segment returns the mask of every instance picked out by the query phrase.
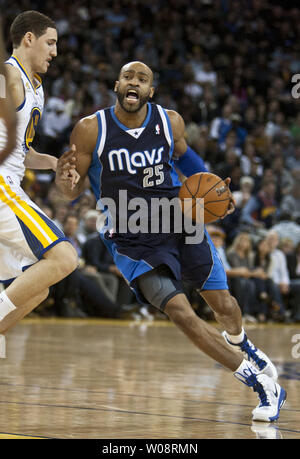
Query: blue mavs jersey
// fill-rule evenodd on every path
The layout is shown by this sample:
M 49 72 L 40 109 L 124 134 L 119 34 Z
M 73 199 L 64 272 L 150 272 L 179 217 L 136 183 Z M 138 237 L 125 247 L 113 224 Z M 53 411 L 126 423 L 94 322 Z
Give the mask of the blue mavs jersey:
M 164 109 L 158 105 L 147 103 L 148 110 L 146 118 L 142 126 L 136 129 L 129 129 L 120 123 L 114 113 L 114 106 L 97 113 L 98 121 L 98 140 L 94 155 L 93 163 L 89 171 L 90 180 L 97 200 L 104 201 L 109 197 L 115 205 L 116 214 L 113 219 L 113 229 L 115 236 L 119 238 L 121 242 L 130 239 L 149 240 L 151 233 L 150 229 L 152 217 L 151 212 L 151 200 L 165 198 L 169 199 L 176 198 L 181 185 L 172 160 L 173 146 L 173 138 L 169 119 Z M 135 210 L 129 208 L 128 203 L 138 197 L 144 200 L 148 219 L 146 231 L 146 236 L 141 233 L 135 234 L 126 230 L 128 221 Z
M 88 173 L 93 190 L 99 205 L 110 200 L 114 203 L 115 211 L 112 217 L 112 232 L 102 232 L 101 237 L 113 256 L 115 263 L 129 284 L 134 288 L 136 279 L 142 274 L 162 264 L 168 266 L 176 279 L 185 279 L 193 283 L 194 287 L 203 288 L 209 278 L 220 266 L 213 261 L 219 257 L 206 233 L 203 243 L 186 247 L 184 243 L 184 235 L 176 233 L 171 226 L 169 232 L 151 232 L 150 225 L 153 218 L 151 214 L 151 200 L 166 198 L 170 200 L 177 197 L 181 184 L 172 159 L 174 143 L 171 125 L 167 112 L 158 104 L 147 103 L 147 115 L 143 125 L 135 129 L 130 129 L 122 124 L 115 115 L 113 106 L 97 112 L 98 128 L 98 135 L 91 165 Z M 132 209 L 130 203 L 141 197 L 147 205 L 147 217 L 148 231 L 131 232 L 127 230 L 127 224 L 136 209 Z M 222 278 L 222 288 L 226 288 L 224 283 Z

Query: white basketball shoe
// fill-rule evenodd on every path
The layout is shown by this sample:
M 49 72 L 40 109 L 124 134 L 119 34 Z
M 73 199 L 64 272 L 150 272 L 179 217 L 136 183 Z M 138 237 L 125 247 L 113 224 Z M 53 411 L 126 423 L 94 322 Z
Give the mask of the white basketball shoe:
M 256 408 L 252 412 L 252 417 L 253 421 L 271 422 L 277 420 L 279 417 L 280 410 L 285 402 L 286 398 L 286 391 L 276 382 L 271 378 L 265 374 L 259 373 L 254 373 L 249 367 L 242 372 L 235 372 L 234 376 L 249 387 L 251 387 L 257 394 L 259 399 L 259 403 Z
M 271 378 L 276 382 L 278 378 L 278 374 L 276 368 L 267 355 L 259 349 L 248 339 L 246 333 L 242 342 L 236 344 L 231 342 L 228 338 L 226 331 L 225 330 L 222 334 L 227 344 L 236 349 L 241 351 L 246 359 L 247 360 L 252 363 L 259 373 L 265 374 Z

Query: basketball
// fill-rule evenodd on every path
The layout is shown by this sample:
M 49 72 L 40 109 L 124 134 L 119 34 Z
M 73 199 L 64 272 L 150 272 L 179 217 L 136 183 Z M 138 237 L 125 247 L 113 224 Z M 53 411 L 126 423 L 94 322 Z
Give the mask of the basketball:
M 214 174 L 206 172 L 201 172 L 193 175 L 186 179 L 186 180 L 181 187 L 179 193 L 179 197 L 182 202 L 182 207 L 184 214 L 190 216 L 195 222 L 196 218 L 197 204 L 196 198 L 200 198 L 204 199 L 204 223 L 212 223 L 226 215 L 230 201 L 230 190 L 224 181 L 218 176 Z M 182 200 L 192 198 L 192 201 L 185 202 Z

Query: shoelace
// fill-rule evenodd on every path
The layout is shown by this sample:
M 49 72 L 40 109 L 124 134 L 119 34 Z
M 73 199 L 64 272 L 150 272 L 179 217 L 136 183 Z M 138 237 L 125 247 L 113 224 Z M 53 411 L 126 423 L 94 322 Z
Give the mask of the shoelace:
M 257 382 L 255 386 L 253 388 L 254 392 L 257 392 L 261 403 L 260 404 L 259 406 L 270 406 L 270 404 L 267 393 L 263 387 L 261 383 Z
M 256 353 L 257 349 L 252 343 L 250 345 L 250 343 L 246 337 L 245 336 L 244 343 L 243 341 L 240 345 L 241 350 L 247 354 L 258 366 L 261 371 L 267 364 L 267 362 L 259 357 Z M 252 345 L 253 347 L 250 346 Z
M 243 372 L 245 373 L 244 374 L 236 372 L 235 371 L 234 376 L 244 384 L 248 386 L 248 387 L 252 387 L 254 392 L 257 392 L 258 396 L 259 396 L 260 404 L 259 406 L 270 406 L 270 402 L 269 401 L 268 396 L 263 386 L 257 379 L 256 375 L 252 372 L 250 368 L 248 370 L 248 374 L 247 375 L 247 370 Z

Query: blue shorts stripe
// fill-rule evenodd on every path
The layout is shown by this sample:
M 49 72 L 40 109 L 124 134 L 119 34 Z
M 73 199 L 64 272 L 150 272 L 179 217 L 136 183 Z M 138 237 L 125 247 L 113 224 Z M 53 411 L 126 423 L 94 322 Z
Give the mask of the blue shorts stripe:
M 207 236 L 207 241 L 210 247 L 211 253 L 212 253 L 213 265 L 209 275 L 201 290 L 228 290 L 228 286 L 226 273 L 223 264 L 217 251 L 209 235 L 205 229 L 206 238 Z

